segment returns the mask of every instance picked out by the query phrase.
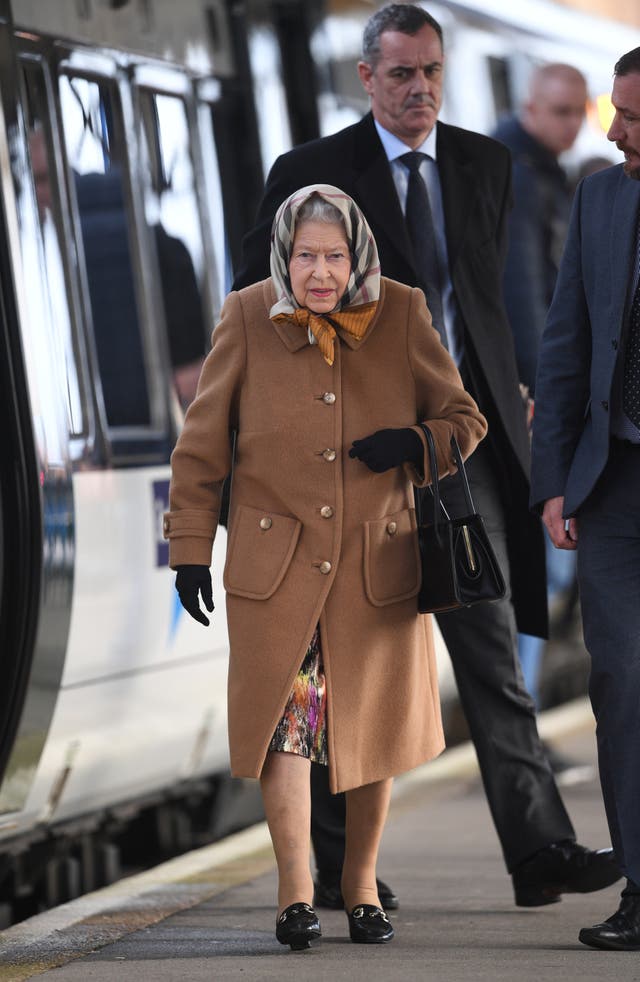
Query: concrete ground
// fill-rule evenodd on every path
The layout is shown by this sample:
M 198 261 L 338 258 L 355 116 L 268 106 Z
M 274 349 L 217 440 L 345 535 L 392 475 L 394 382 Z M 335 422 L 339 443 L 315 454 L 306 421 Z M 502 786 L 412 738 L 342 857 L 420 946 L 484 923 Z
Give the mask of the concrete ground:
M 619 885 L 591 895 L 565 897 L 562 903 L 536 909 L 516 909 L 470 747 L 449 750 L 440 760 L 399 782 L 381 852 L 380 875 L 391 883 L 401 898 L 401 909 L 392 916 L 397 939 L 387 946 L 356 946 L 348 940 L 346 916 L 341 912 L 321 912 L 323 940 L 312 950 L 294 954 L 274 941 L 276 876 L 266 831 L 262 826 L 72 903 L 0 933 L 0 982 L 16 982 L 38 976 L 49 982 L 216 982 L 325 979 L 355 982 L 394 982 L 398 980 L 524 982 L 558 979 L 591 982 L 640 980 L 639 954 L 593 951 L 577 941 L 579 928 L 607 917 L 617 908 Z M 562 789 L 580 841 L 595 848 L 609 844 L 595 768 L 593 724 L 585 701 L 542 717 L 541 732 L 580 766 Z

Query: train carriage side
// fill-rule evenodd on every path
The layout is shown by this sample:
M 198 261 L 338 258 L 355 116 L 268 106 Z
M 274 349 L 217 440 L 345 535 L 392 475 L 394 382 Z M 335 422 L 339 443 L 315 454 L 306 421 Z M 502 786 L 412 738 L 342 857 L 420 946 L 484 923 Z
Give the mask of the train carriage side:
M 114 821 L 114 806 L 157 800 L 227 772 L 226 703 L 227 638 L 222 583 L 226 534 L 221 529 L 214 554 L 216 617 L 207 633 L 188 619 L 177 602 L 161 532 L 161 515 L 167 504 L 170 450 L 190 399 L 228 279 L 224 209 L 213 129 L 221 85 L 177 62 L 43 34 L 13 23 L 6 5 L 0 22 L 2 113 L 0 136 L 2 223 L 0 239 L 2 351 L 0 401 L 3 417 L 0 463 L 2 685 L 0 689 L 0 874 L 8 891 L 28 893 L 33 879 L 53 872 L 43 865 L 53 835 L 72 821 L 87 835 Z M 67 893 L 90 888 L 79 859 Z M 31 870 L 10 862 L 29 846 Z M 45 903 L 65 898 L 65 889 L 54 887 Z

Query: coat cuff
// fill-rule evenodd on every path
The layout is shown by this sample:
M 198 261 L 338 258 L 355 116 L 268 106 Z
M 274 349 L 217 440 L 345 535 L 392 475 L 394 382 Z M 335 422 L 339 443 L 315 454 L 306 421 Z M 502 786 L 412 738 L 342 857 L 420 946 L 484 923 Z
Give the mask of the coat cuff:
M 423 445 L 423 461 L 421 466 L 417 466 L 412 462 L 405 462 L 403 466 L 406 476 L 418 488 L 424 488 L 432 483 L 432 478 L 430 473 L 428 449 L 424 432 L 420 426 L 413 426 L 412 428 L 419 436 Z M 442 439 L 441 427 L 432 427 L 431 431 L 433 435 L 436 451 L 436 456 L 440 479 L 457 470 L 449 442 L 444 443 Z M 451 440 L 449 435 L 446 440 Z
M 163 537 L 169 540 L 169 566 L 174 569 L 177 565 L 192 564 L 210 566 L 213 543 L 218 520 L 218 512 L 185 509 L 175 512 L 166 512 L 163 521 Z

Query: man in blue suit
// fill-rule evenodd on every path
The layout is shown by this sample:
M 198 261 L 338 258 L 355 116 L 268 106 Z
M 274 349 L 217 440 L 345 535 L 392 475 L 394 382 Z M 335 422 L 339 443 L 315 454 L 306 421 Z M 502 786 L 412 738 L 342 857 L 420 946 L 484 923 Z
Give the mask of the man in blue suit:
M 627 881 L 618 910 L 604 922 L 580 931 L 580 941 L 596 948 L 640 951 L 640 47 L 624 55 L 615 66 L 612 100 L 616 112 L 607 137 L 624 153 L 625 163 L 587 177 L 576 193 L 567 242 L 542 344 L 536 391 L 531 502 L 541 513 L 555 547 L 578 550 L 578 570 L 586 644 L 592 659 L 590 695 L 596 720 L 600 775 L 608 821 L 616 857 Z

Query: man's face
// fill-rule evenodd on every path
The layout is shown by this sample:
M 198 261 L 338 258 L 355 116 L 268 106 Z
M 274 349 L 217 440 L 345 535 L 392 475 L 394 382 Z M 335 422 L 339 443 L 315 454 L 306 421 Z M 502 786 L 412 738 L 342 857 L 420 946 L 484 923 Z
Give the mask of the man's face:
M 415 150 L 424 140 L 435 124 L 442 103 L 443 53 L 438 35 L 430 26 L 426 25 L 412 36 L 396 31 L 386 31 L 380 37 L 380 56 L 375 68 L 364 62 L 358 64 L 359 76 L 365 90 L 371 98 L 371 107 L 374 118 L 386 129 Z
M 624 171 L 626 175 L 636 180 L 640 180 L 640 73 L 632 73 L 624 76 L 615 76 L 612 94 L 612 101 L 615 111 L 615 115 L 607 136 L 625 155 Z
M 552 153 L 557 156 L 571 148 L 577 137 L 585 116 L 587 97 L 586 85 L 580 78 L 550 76 L 539 82 L 537 90 L 526 108 L 529 128 L 540 142 Z

